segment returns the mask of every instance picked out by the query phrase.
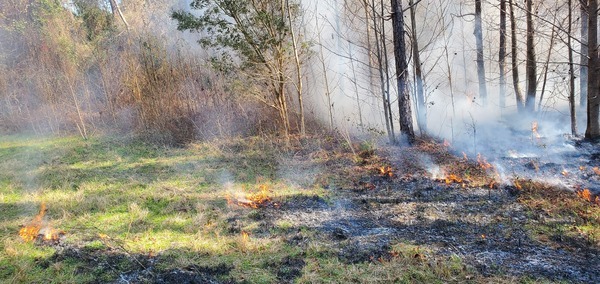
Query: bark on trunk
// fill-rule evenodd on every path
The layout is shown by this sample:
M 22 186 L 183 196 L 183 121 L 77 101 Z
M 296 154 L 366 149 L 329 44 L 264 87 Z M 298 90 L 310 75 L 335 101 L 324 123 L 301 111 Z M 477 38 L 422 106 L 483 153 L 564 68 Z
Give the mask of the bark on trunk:
M 588 118 L 585 136 L 588 139 L 596 139 L 600 138 L 599 112 L 600 110 L 600 62 L 598 40 L 598 0 L 589 0 L 588 3 L 589 28 L 588 33 L 588 55 L 589 59 L 588 68 L 588 91 L 587 114 Z
M 580 1 L 580 9 L 581 25 L 580 36 L 581 40 L 580 51 L 580 107 L 583 108 L 587 105 L 587 97 L 588 89 L 587 85 L 588 79 L 588 32 L 589 28 L 588 15 L 587 8 L 584 1 Z
M 508 0 L 510 8 L 511 36 L 511 52 L 512 56 L 511 60 L 512 76 L 513 86 L 515 94 L 517 107 L 519 113 L 522 113 L 524 109 L 524 101 L 522 93 L 520 86 L 519 72 L 518 67 L 518 61 L 516 29 L 516 22 L 514 12 L 514 7 L 513 0 Z
M 534 43 L 533 8 L 533 0 L 527 0 L 526 3 L 526 13 L 527 31 L 526 40 L 527 44 L 526 49 L 527 54 L 526 63 L 526 78 L 527 82 L 526 99 L 526 107 L 529 112 L 532 113 L 535 111 L 535 107 L 537 84 L 536 56 L 535 51 Z
M 420 57 L 419 44 L 417 39 L 416 18 L 416 5 L 413 0 L 409 1 L 410 8 L 411 28 L 413 36 L 412 39 L 412 44 L 413 62 L 415 73 L 415 86 L 417 105 L 417 123 L 421 132 L 422 133 L 427 131 L 427 110 L 425 105 L 424 86 L 424 75 L 423 75 Z
M 481 0 L 475 0 L 475 27 L 474 34 L 476 39 L 477 59 L 477 66 L 479 86 L 479 94 L 481 99 L 484 106 L 487 105 L 487 90 L 485 72 L 485 66 L 483 52 L 483 46 L 482 23 L 481 15 L 482 11 L 482 5 Z
M 404 20 L 401 0 L 392 0 L 392 17 L 394 48 L 396 71 L 396 76 L 398 87 L 398 96 L 400 116 L 400 131 L 407 136 L 409 143 L 414 143 L 415 137 L 413 126 L 410 98 L 407 86 L 408 68 L 406 58 L 406 47 L 404 39 Z
M 506 0 L 500 0 L 500 38 L 499 61 L 499 68 L 500 72 L 499 83 L 499 104 L 502 112 L 505 107 L 506 103 Z
M 572 29 L 572 0 L 568 0 L 568 28 L 567 43 L 569 51 L 568 58 L 569 56 L 569 72 L 570 76 L 569 85 L 569 101 L 571 121 L 571 133 L 574 137 L 577 135 L 577 123 L 576 119 L 575 96 L 575 80 L 573 54 L 572 41 L 571 37 Z

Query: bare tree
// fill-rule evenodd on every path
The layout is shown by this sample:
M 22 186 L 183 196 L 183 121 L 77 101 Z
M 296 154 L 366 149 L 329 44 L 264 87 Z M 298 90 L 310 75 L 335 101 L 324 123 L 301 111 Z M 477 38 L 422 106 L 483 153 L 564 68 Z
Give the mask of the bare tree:
M 415 3 L 414 0 L 409 0 L 411 24 L 412 42 L 412 50 L 414 71 L 415 83 L 415 91 L 417 103 L 417 121 L 419 128 L 421 132 L 427 132 L 427 110 L 425 106 L 424 85 L 424 75 L 422 69 L 422 63 L 420 57 L 420 53 L 419 44 L 417 36 L 416 17 L 416 7 L 418 3 Z
M 479 94 L 484 105 L 488 104 L 487 103 L 487 90 L 485 72 L 485 67 L 483 49 L 483 42 L 482 21 L 481 17 L 482 11 L 482 0 L 475 0 L 475 25 L 474 34 L 476 39 L 477 59 L 477 68 L 479 84 Z
M 407 136 L 409 143 L 414 142 L 415 136 L 413 126 L 410 98 L 407 86 L 408 70 L 408 65 L 406 59 L 406 52 L 404 22 L 402 4 L 400 0 L 392 0 L 392 17 L 394 48 L 396 71 L 396 78 L 398 86 L 398 97 L 400 116 L 400 131 Z
M 568 0 L 568 28 L 567 43 L 568 47 L 569 67 L 569 101 L 571 124 L 571 133 L 573 136 L 577 135 L 577 125 L 575 103 L 575 82 L 574 63 L 573 59 L 572 38 L 571 36 L 573 20 L 572 13 L 573 13 L 572 8 L 572 0 Z
M 580 107 L 584 108 L 587 104 L 587 96 L 588 68 L 588 28 L 589 24 L 588 19 L 587 5 L 585 5 L 585 0 L 580 0 L 580 22 L 581 20 L 580 39 L 581 43 L 580 44 Z
M 506 15 L 506 0 L 500 0 L 500 34 L 499 65 L 499 104 L 501 111 L 505 108 L 506 102 Z
M 303 86 L 302 71 L 302 67 L 299 55 L 297 36 L 294 30 L 293 16 L 289 0 L 286 0 L 285 5 L 287 12 L 287 16 L 288 20 L 291 39 L 292 43 L 295 67 L 296 67 L 296 79 L 295 86 L 297 93 L 297 97 L 299 106 L 300 124 L 300 133 L 303 137 L 306 133 L 305 124 L 305 119 L 303 97 Z
M 124 16 L 116 0 L 109 0 L 109 1 L 111 8 L 112 13 L 116 18 L 117 14 L 124 24 L 127 30 L 129 30 L 129 25 Z
M 588 75 L 587 118 L 587 128 L 584 136 L 588 139 L 596 139 L 600 138 L 599 112 L 600 110 L 600 58 L 598 42 L 598 0 L 588 0 L 587 5 L 589 29 L 588 30 L 588 55 L 589 59 L 588 68 Z
M 536 56 L 534 42 L 535 30 L 533 22 L 533 0 L 527 0 L 526 3 L 526 21 L 527 25 L 526 46 L 526 78 L 527 82 L 526 95 L 526 107 L 530 113 L 535 111 L 535 106 L 537 86 L 537 73 Z
M 516 22 L 514 10 L 514 5 L 513 0 L 507 0 L 510 8 L 511 36 L 511 60 L 512 76 L 513 86 L 515 94 L 518 111 L 522 112 L 524 108 L 524 101 L 522 93 L 520 86 L 519 72 L 518 67 L 518 46 L 516 30 Z

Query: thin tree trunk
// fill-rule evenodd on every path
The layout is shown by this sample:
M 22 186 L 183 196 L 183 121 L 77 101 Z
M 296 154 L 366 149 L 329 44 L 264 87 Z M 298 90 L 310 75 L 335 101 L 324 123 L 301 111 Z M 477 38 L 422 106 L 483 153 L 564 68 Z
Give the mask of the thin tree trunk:
M 474 34 L 476 39 L 477 59 L 477 67 L 479 86 L 479 95 L 481 99 L 484 106 L 488 105 L 487 104 L 487 90 L 485 72 L 485 67 L 483 49 L 482 18 L 481 20 L 482 9 L 482 5 L 481 0 L 475 0 L 475 27 Z
M 355 64 L 354 62 L 355 60 L 352 53 L 352 44 L 349 40 L 348 42 L 349 46 L 348 45 L 349 51 L 349 57 L 351 65 L 352 76 L 352 81 L 354 89 L 357 106 L 358 113 L 359 119 L 359 125 L 361 130 L 364 130 L 365 126 L 363 120 L 361 104 L 360 100 L 360 96 L 357 79 L 357 76 L 355 68 Z
M 376 1 L 372 0 L 372 4 L 373 20 L 375 39 L 376 49 L 376 58 L 377 60 L 380 79 L 380 84 L 382 95 L 382 99 L 385 119 L 386 127 L 387 132 L 390 143 L 395 143 L 395 135 L 391 121 L 391 114 L 389 111 L 389 103 L 387 99 L 386 90 L 385 74 L 383 73 L 388 71 L 383 69 L 383 58 L 381 45 L 383 41 L 380 40 L 379 25 L 377 21 L 377 14 L 376 9 L 375 2 Z
M 535 111 L 535 106 L 537 86 L 537 74 L 536 57 L 534 43 L 534 37 L 533 12 L 534 14 L 533 5 L 533 0 L 527 0 L 526 3 L 526 20 L 527 24 L 526 47 L 526 52 L 527 56 L 526 61 L 526 77 L 527 81 L 526 100 L 526 107 L 529 112 L 532 113 Z
M 386 98 L 390 122 L 390 126 L 392 133 L 395 133 L 393 118 L 393 114 L 391 100 L 389 64 L 388 51 L 386 41 L 387 37 L 385 28 L 386 18 L 383 16 L 386 12 L 384 3 L 382 2 L 380 7 L 381 9 L 381 30 L 382 54 L 383 63 L 384 63 L 383 67 L 385 71 L 385 80 Z M 394 135 L 394 141 L 395 139 L 395 134 Z
M 581 36 L 580 53 L 580 107 L 582 108 L 586 107 L 587 103 L 588 83 L 588 33 L 589 27 L 587 7 L 584 4 L 585 1 L 581 0 L 580 3 L 581 31 L 580 38 Z
M 571 134 L 576 137 L 577 134 L 576 110 L 575 107 L 575 80 L 573 54 L 572 41 L 571 37 L 572 29 L 572 0 L 568 0 L 568 32 L 567 39 L 569 63 L 569 73 L 570 77 L 569 94 L 569 99 L 571 122 Z
M 600 110 L 600 62 L 598 40 L 598 0 L 588 0 L 588 21 L 589 25 L 588 36 L 588 55 L 589 59 L 588 66 L 588 91 L 587 114 L 588 118 L 585 136 L 588 139 L 596 139 L 600 138 L 599 112 Z
M 400 116 L 400 131 L 407 136 L 409 143 L 413 143 L 415 139 L 412 117 L 410 98 L 407 86 L 408 70 L 408 65 L 406 59 L 406 52 L 404 22 L 402 5 L 401 0 L 392 0 L 392 17 L 394 48 L 396 71 L 396 76 L 398 87 L 398 97 Z
M 515 94 L 517 107 L 519 113 L 522 113 L 524 109 L 524 101 L 522 93 L 520 86 L 519 72 L 518 67 L 518 58 L 516 29 L 516 22 L 514 13 L 514 9 L 513 0 L 508 0 L 510 8 L 511 36 L 511 50 L 512 58 L 511 62 L 513 86 Z
M 553 24 L 550 40 L 549 50 L 546 59 L 544 67 L 544 74 L 542 82 L 542 87 L 538 104 L 538 110 L 541 110 L 542 105 L 545 92 L 547 84 L 547 80 L 549 68 L 549 64 L 551 59 L 553 47 L 554 47 L 556 34 L 556 26 L 554 25 Z M 568 36 L 569 40 L 572 39 L 570 38 L 572 37 Z M 570 35 L 570 31 L 569 34 Z
M 114 16 L 116 17 L 118 15 L 124 24 L 127 30 L 129 30 L 129 25 L 126 20 L 116 0 L 109 0 L 109 1 L 113 15 Z
M 305 123 L 305 119 L 303 99 L 303 87 L 302 74 L 301 63 L 299 57 L 298 46 L 296 37 L 293 25 L 291 9 L 290 8 L 289 0 L 286 0 L 286 4 L 288 20 L 293 49 L 296 68 L 297 78 L 296 87 L 299 106 L 300 118 L 300 132 L 301 136 L 306 136 Z
M 333 104 L 331 98 L 331 92 L 328 79 L 327 72 L 327 68 L 324 55 L 323 48 L 321 32 L 319 22 L 317 16 L 316 21 L 316 26 L 319 30 L 317 35 L 319 40 L 319 59 L 320 59 L 323 72 L 323 78 L 325 86 L 325 93 L 327 101 L 327 105 L 329 117 L 330 131 L 334 131 Z
M 419 130 L 423 133 L 427 131 L 427 110 L 425 105 L 424 86 L 424 77 L 421 64 L 420 55 L 419 45 L 417 37 L 416 20 L 416 5 L 413 0 L 409 0 L 411 23 L 411 28 L 413 36 L 412 40 L 412 44 L 413 62 L 415 73 L 415 86 L 417 105 L 417 123 L 419 127 Z
M 502 113 L 506 105 L 506 0 L 500 0 L 500 34 L 499 65 L 500 76 L 499 79 L 499 105 Z

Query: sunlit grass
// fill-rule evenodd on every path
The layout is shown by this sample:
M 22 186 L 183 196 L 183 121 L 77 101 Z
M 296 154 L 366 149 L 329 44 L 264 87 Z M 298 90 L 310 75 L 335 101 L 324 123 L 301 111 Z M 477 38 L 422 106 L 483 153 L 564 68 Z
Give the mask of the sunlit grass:
M 39 282 L 45 279 L 52 279 L 58 283 L 86 282 L 98 276 L 78 272 L 77 267 L 86 264 L 70 259 L 41 267 L 40 260 L 48 261 L 55 252 L 54 248 L 22 242 L 17 233 L 20 226 L 25 224 L 38 213 L 41 202 L 46 203 L 48 224 L 66 233 L 65 244 L 91 249 L 114 249 L 128 254 L 159 255 L 172 260 L 164 268 L 175 268 L 179 265 L 199 263 L 197 255 L 208 256 L 212 259 L 229 260 L 233 265 L 232 276 L 260 282 L 273 282 L 277 279 L 270 269 L 265 268 L 265 258 L 280 257 L 291 250 L 278 238 L 269 238 L 253 235 L 258 223 L 249 218 L 254 211 L 227 204 L 226 197 L 231 191 L 250 192 L 261 186 L 268 186 L 272 199 L 280 202 L 296 194 L 326 194 L 325 190 L 315 187 L 305 188 L 277 179 L 277 162 L 270 154 L 252 145 L 255 141 L 236 141 L 222 147 L 206 144 L 197 144 L 181 149 L 157 147 L 140 142 L 115 139 L 93 139 L 86 141 L 74 137 L 60 138 L 39 138 L 10 136 L 0 139 L 0 205 L 3 212 L 0 222 L 0 282 Z M 227 218 L 234 215 L 244 223 L 243 229 L 247 234 L 227 231 Z M 169 253 L 183 250 L 185 254 Z M 247 271 L 256 271 L 253 276 Z

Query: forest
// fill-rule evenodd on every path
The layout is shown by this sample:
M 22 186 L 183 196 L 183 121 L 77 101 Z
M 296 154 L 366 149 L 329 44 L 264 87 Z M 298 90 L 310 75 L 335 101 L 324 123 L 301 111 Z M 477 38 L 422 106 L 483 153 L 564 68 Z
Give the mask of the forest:
M 2 0 L 0 4 L 0 283 L 600 283 L 600 60 L 597 0 L 388 0 Z

